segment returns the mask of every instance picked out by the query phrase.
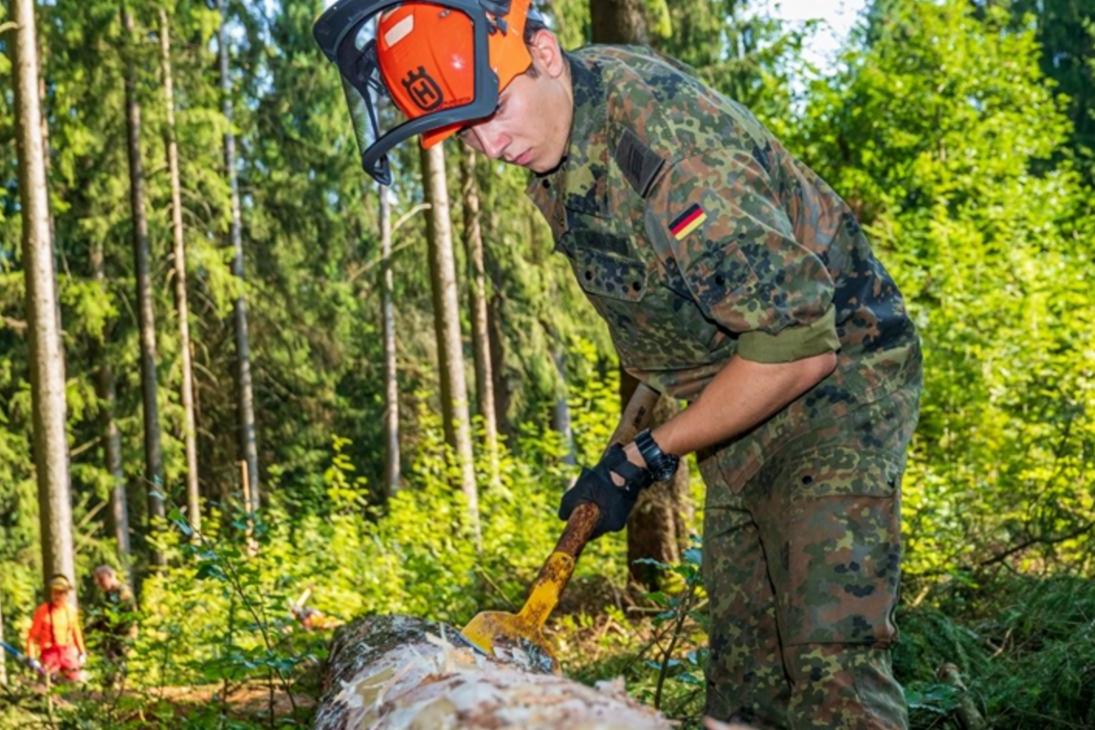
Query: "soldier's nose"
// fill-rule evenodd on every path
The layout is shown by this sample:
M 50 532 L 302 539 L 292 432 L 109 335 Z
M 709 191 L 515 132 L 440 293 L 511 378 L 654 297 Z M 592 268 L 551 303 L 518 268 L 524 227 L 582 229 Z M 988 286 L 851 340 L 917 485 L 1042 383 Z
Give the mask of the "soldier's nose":
M 498 133 L 492 129 L 489 123 L 484 123 L 471 128 L 470 131 L 477 143 L 478 148 L 489 157 L 493 159 L 500 159 L 503 152 L 508 144 L 507 138 L 503 135 Z

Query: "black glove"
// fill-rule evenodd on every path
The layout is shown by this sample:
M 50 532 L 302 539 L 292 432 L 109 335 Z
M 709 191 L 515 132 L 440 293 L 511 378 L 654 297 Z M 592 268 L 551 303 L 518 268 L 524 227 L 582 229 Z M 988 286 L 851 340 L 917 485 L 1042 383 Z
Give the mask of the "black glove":
M 567 520 L 578 505 L 588 502 L 596 503 L 600 510 L 600 520 L 590 539 L 594 539 L 607 532 L 618 532 L 626 526 L 628 517 L 641 491 L 652 483 L 653 479 L 649 470 L 632 464 L 627 458 L 622 446 L 614 443 L 596 466 L 591 469 L 584 468 L 575 484 L 563 495 L 558 513 L 560 519 Z M 612 473 L 618 474 L 624 481 L 624 486 L 618 486 L 613 482 Z

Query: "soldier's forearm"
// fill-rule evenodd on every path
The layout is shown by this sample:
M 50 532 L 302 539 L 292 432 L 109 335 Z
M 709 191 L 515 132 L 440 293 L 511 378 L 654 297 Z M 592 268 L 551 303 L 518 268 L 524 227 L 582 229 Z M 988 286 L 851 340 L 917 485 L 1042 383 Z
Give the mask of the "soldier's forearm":
M 782 409 L 832 372 L 836 364 L 836 353 L 830 352 L 787 363 L 758 363 L 734 356 L 715 377 L 695 402 L 653 432 L 654 439 L 664 451 L 682 456 L 693 451 L 715 444 L 751 429 Z

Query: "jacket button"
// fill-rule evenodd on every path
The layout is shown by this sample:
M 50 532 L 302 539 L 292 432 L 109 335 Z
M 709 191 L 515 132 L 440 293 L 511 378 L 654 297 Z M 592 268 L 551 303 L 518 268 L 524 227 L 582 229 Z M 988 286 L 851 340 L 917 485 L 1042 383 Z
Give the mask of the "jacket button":
M 642 287 L 641 283 L 639 282 L 633 282 L 632 285 L 633 290 L 637 292 L 641 291 Z
M 541 184 L 543 188 L 548 189 L 551 187 L 550 180 L 547 179 L 543 179 Z
M 592 280 L 593 276 L 592 271 L 590 270 L 586 270 L 585 273 L 585 277 L 587 281 L 588 281 Z

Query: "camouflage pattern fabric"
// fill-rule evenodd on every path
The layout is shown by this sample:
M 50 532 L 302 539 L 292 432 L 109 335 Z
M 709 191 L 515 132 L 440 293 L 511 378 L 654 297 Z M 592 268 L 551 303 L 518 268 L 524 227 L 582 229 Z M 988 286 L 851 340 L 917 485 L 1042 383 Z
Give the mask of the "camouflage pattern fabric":
M 919 383 L 913 382 L 873 403 L 860 406 L 785 444 L 740 491 L 731 490 L 715 453 L 701 454 L 700 467 L 708 487 L 704 526 L 704 577 L 710 599 L 712 624 L 708 673 L 707 712 L 715 718 L 744 720 L 760 727 L 827 728 L 905 728 L 907 723 L 903 692 L 892 676 L 888 650 L 897 637 L 892 615 L 897 601 L 900 573 L 900 482 L 907 448 L 918 416 Z
M 678 399 L 694 400 L 732 356 L 774 364 L 836 351 L 836 371 L 754 430 L 706 451 L 701 463 L 708 489 L 704 546 L 713 622 L 709 709 L 716 719 L 739 715 L 765 727 L 904 727 L 904 700 L 888 666 L 899 559 L 898 490 L 906 446 L 916 420 L 922 366 L 918 338 L 894 282 L 876 258 L 853 212 L 825 182 L 793 157 L 744 107 L 705 86 L 685 67 L 644 48 L 593 46 L 569 54 L 575 108 L 567 154 L 557 170 L 533 178 L 528 193 L 552 227 L 557 249 L 567 257 L 588 299 L 607 323 L 622 365 L 640 380 Z

